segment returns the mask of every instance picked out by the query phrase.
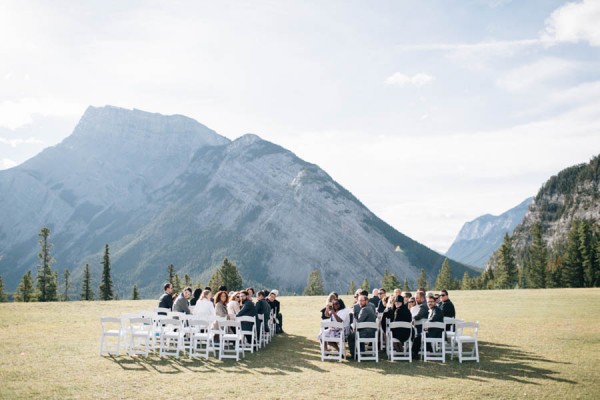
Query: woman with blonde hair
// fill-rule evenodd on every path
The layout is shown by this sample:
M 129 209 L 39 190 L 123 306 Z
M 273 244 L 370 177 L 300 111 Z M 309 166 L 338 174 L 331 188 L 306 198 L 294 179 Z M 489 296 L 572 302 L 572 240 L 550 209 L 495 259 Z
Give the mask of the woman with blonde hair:
M 234 291 L 230 293 L 229 300 L 227 304 L 227 309 L 228 317 L 230 320 L 234 320 L 237 314 L 240 310 L 241 309 L 239 301 L 240 295 L 239 297 L 239 292 Z
M 201 295 L 195 306 L 194 311 L 194 315 L 204 320 L 208 320 L 215 316 L 215 310 L 214 306 L 210 300 L 211 292 L 210 290 L 204 290 Z
M 320 310 L 321 312 L 321 319 L 329 319 L 331 316 L 331 311 L 333 310 L 332 305 L 333 307 L 333 302 L 338 299 L 338 294 L 335 292 L 333 292 L 328 295 L 326 302 L 325 307 Z

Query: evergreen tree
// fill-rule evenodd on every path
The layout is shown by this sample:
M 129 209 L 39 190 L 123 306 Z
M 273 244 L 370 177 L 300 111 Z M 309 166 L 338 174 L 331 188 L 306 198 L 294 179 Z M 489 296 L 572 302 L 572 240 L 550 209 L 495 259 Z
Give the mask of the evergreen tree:
M 405 292 L 411 291 L 409 289 L 409 286 L 408 279 L 405 277 L 403 285 L 403 289 L 401 289 Z
M 349 288 L 347 294 L 350 295 L 354 295 L 357 289 L 356 288 L 354 280 L 351 280 L 350 283 Z
M 216 290 L 221 286 L 226 286 L 229 291 L 237 291 L 242 289 L 243 282 L 239 271 L 235 264 L 231 262 L 226 258 L 225 258 L 222 265 L 217 269 L 211 278 L 208 286 Z
M 70 273 L 69 268 L 65 269 L 63 273 L 64 285 L 64 289 L 62 297 L 63 302 L 64 301 L 68 301 L 70 300 L 69 295 L 69 291 L 71 283 L 70 280 Z
M 596 259 L 595 268 L 596 274 L 595 272 L 596 280 L 593 286 L 597 287 L 600 286 L 600 236 L 599 234 L 596 240 L 596 248 L 595 253 Z
M 192 280 L 190 276 L 186 273 L 184 276 L 184 287 L 192 287 Z
M 580 221 L 574 220 L 568 234 L 566 248 L 563 261 L 564 269 L 564 283 L 569 287 L 583 287 L 584 283 L 584 272 L 582 256 L 579 247 L 580 243 L 579 238 L 579 229 Z
M 452 290 L 454 287 L 452 277 L 452 273 L 451 268 L 449 264 L 448 258 L 445 258 L 443 262 L 437 277 L 435 287 L 436 290 L 443 290 L 441 289 Z
M 39 302 L 58 301 L 58 287 L 57 282 L 54 278 L 53 271 L 50 265 L 55 261 L 52 257 L 50 252 L 53 245 L 48 240 L 51 231 L 46 227 L 42 227 L 38 235 L 39 237 L 40 250 L 38 256 L 40 263 L 37 267 L 37 298 Z
M 133 286 L 132 295 L 132 300 L 140 300 L 139 295 L 137 284 Z
M 473 288 L 472 281 L 467 271 L 465 271 L 462 280 L 461 285 L 461 289 L 464 290 L 472 290 Z
M 363 281 L 360 288 L 369 292 L 371 291 L 370 284 L 366 277 Z
M 176 272 L 175 274 L 173 284 L 173 293 L 181 293 L 183 289 L 182 287 L 180 278 L 178 274 Z
M 498 264 L 496 270 L 494 273 L 495 277 L 494 284 L 496 289 L 508 289 L 513 288 L 517 285 L 519 276 L 512 246 L 512 241 L 508 233 L 506 233 L 502 244 L 499 250 L 498 259 Z
M 548 259 L 546 245 L 542 237 L 542 230 L 540 222 L 536 222 L 532 227 L 531 234 L 532 232 L 532 243 L 528 250 L 529 256 L 527 279 L 528 287 L 533 288 L 542 288 L 546 287 L 546 275 Z
M 194 284 L 193 288 L 203 288 L 203 286 L 201 280 L 198 278 Z
M 34 286 L 33 279 L 31 271 L 28 271 L 23 277 L 16 290 L 14 297 L 15 301 L 20 302 L 29 302 L 35 300 L 34 291 Z
M 384 275 L 380 286 L 386 290 L 386 292 L 391 292 L 395 289 L 400 287 L 400 283 L 398 279 L 395 274 L 396 273 L 389 274 L 387 270 L 387 268 L 384 272 Z
M 84 269 L 83 275 L 82 288 L 80 298 L 87 301 L 93 300 L 94 294 L 92 289 L 91 272 L 90 274 L 89 264 L 86 263 Z
M 318 296 L 325 295 L 325 291 L 322 279 L 320 270 L 313 270 L 309 275 L 307 285 L 304 291 L 304 296 Z
M 581 259 L 583 271 L 583 287 L 593 287 L 596 281 L 595 272 L 595 263 L 592 228 L 588 220 L 583 220 L 579 225 L 578 231 L 579 241 L 579 251 L 581 255 Z
M 102 275 L 101 279 L 101 283 L 99 287 L 100 295 L 100 299 L 105 301 L 114 299 L 113 286 L 110 267 L 110 261 L 109 246 L 110 245 L 106 244 L 102 263 L 103 267 Z
M 6 302 L 7 300 L 7 295 L 5 291 L 4 290 L 4 286 L 2 277 L 0 275 L 0 302 Z
M 429 285 L 426 274 L 423 268 L 421 268 L 420 271 L 419 275 L 417 279 L 417 288 L 424 288 L 427 290 L 429 289 Z
M 167 268 L 168 270 L 168 282 L 172 284 L 172 285 L 174 284 L 175 276 L 175 271 L 174 266 L 173 264 L 169 264 Z

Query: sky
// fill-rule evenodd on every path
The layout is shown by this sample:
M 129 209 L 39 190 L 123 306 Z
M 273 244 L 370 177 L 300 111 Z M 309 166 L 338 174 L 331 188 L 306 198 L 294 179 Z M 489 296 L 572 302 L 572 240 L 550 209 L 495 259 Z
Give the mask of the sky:
M 187 115 L 232 140 L 249 132 L 287 148 L 305 160 L 317 164 L 381 218 L 406 235 L 438 251 L 445 252 L 464 223 L 487 213 L 498 215 L 534 195 L 548 178 L 568 166 L 586 162 L 600 152 L 600 0 L 571 2 L 547 0 L 331 1 L 85 1 L 24 1 L 0 0 L 0 170 L 13 167 L 67 138 L 88 106 L 110 105 L 159 113 Z

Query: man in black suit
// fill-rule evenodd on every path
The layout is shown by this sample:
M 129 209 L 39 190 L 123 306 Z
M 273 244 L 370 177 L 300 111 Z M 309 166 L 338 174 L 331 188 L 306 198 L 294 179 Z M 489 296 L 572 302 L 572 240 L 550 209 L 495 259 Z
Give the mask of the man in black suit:
M 360 295 L 358 303 L 360 307 L 360 312 L 358 313 L 357 320 L 358 323 L 365 322 L 376 322 L 376 314 L 372 306 L 368 305 L 368 300 L 366 295 Z M 348 343 L 352 358 L 354 360 L 355 346 L 355 339 L 356 333 L 352 332 L 348 337 Z M 375 337 L 376 330 L 371 328 L 362 328 L 360 331 L 361 337 L 367 338 L 371 338 Z
M 442 310 L 436 306 L 436 302 L 434 297 L 431 296 L 427 298 L 428 314 L 427 322 L 444 322 L 444 318 Z M 429 328 L 427 332 L 428 337 L 435 338 L 442 338 L 442 329 L 438 328 Z
M 248 298 L 248 292 L 243 290 L 240 294 L 240 299 L 242 303 L 242 307 L 236 316 L 239 317 L 246 316 L 250 316 L 256 318 L 256 311 L 254 303 Z M 242 322 L 241 325 L 242 330 L 247 331 L 251 331 L 253 328 L 253 322 Z M 251 341 L 251 336 L 246 334 L 246 338 Z
M 282 326 L 282 316 L 280 302 L 276 298 L 278 295 L 278 289 L 273 289 L 269 294 L 268 298 L 268 302 L 275 316 L 276 320 L 276 328 L 275 333 L 280 334 L 284 333 Z
M 262 290 L 257 293 L 256 314 L 257 312 L 257 334 L 259 334 L 261 327 L 261 322 L 258 318 L 258 315 L 263 315 L 264 327 L 265 332 L 269 332 L 268 321 L 270 317 L 271 308 L 266 299 L 268 292 Z
M 167 282 L 164 286 L 164 292 L 161 296 L 159 300 L 159 304 L 158 307 L 161 308 L 166 308 L 170 310 L 172 310 L 173 304 L 173 299 L 171 294 L 173 289 L 172 284 Z M 161 315 L 166 315 L 166 313 L 162 312 Z
M 410 311 L 412 315 L 415 322 L 420 321 L 424 322 L 428 317 L 428 310 L 427 305 L 425 301 L 425 292 L 418 290 L 415 296 L 416 304 Z M 416 334 L 413 345 L 412 350 L 412 356 L 415 360 L 419 358 L 418 356 L 419 354 L 421 345 L 422 327 L 421 325 L 416 325 Z
M 371 303 L 374 307 L 377 310 L 380 300 L 379 291 L 381 290 L 378 288 L 374 288 L 376 289 L 373 289 L 372 297 L 369 299 L 369 303 Z
M 442 289 L 439 294 L 441 301 L 439 308 L 442 310 L 444 318 L 445 317 L 455 318 L 456 315 L 454 306 L 450 299 L 449 300 L 447 289 Z M 452 324 L 447 324 L 446 329 L 447 331 L 451 330 Z

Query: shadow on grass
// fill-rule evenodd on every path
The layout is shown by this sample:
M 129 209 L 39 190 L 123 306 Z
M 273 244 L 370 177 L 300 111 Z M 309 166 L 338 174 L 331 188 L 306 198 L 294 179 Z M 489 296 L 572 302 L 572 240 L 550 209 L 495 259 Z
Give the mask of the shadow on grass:
M 245 357 L 237 361 L 233 359 L 219 360 L 211 354 L 208 360 L 198 357 L 190 360 L 188 353 L 181 354 L 179 359 L 172 357 L 160 357 L 153 355 L 147 358 L 143 356 L 134 357 L 126 356 L 110 356 L 105 358 L 115 363 L 125 370 L 142 372 L 155 371 L 162 374 L 175 374 L 190 371 L 195 373 L 230 372 L 238 374 L 282 375 L 310 370 L 317 372 L 327 372 L 320 365 L 320 354 L 317 348 L 315 353 L 315 341 L 302 336 L 286 334 L 276 336 L 272 342 L 258 351 L 253 353 L 246 352 Z
M 358 368 L 378 372 L 382 374 L 416 376 L 441 379 L 458 378 L 484 382 L 495 379 L 535 385 L 544 384 L 538 381 L 549 381 L 573 384 L 577 384 L 577 382 L 559 377 L 559 372 L 550 369 L 552 364 L 571 364 L 567 362 L 559 362 L 547 359 L 513 346 L 479 341 L 480 363 L 466 361 L 460 364 L 456 355 L 452 361 L 448 354 L 447 363 L 414 361 L 413 363 L 403 362 L 392 362 L 384 361 L 379 363 L 369 362 L 358 363 L 351 360 L 350 364 Z M 384 353 L 382 351 L 380 360 L 386 360 Z M 540 366 L 540 364 L 550 364 L 547 366 Z

